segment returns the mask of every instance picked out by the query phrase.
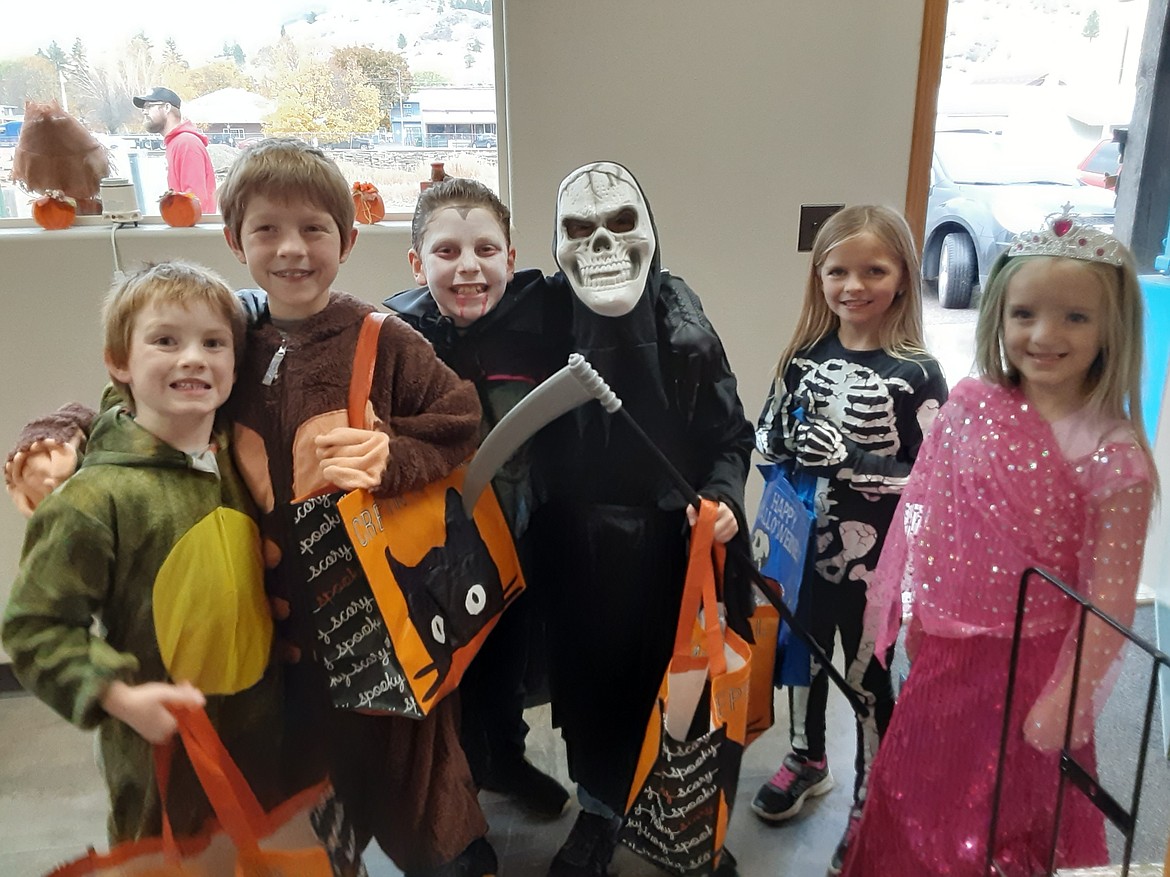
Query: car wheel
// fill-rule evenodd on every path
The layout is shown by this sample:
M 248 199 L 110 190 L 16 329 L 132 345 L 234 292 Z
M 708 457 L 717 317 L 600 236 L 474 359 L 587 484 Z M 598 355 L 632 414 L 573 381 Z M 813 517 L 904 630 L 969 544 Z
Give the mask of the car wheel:
M 976 259 L 974 246 L 969 236 L 962 232 L 953 232 L 944 238 L 940 252 L 937 284 L 940 306 L 949 309 L 962 309 L 970 306 L 976 275 Z

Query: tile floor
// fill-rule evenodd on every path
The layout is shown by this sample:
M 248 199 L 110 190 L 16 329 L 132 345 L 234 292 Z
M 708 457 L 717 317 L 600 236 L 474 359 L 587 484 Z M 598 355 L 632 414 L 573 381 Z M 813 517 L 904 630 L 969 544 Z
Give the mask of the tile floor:
M 106 802 L 94 761 L 92 736 L 73 728 L 29 695 L 11 693 L 0 698 L 0 877 L 33 877 L 82 852 L 90 843 L 102 848 Z M 832 695 L 829 710 L 829 750 L 837 786 L 825 796 L 809 802 L 798 819 L 781 825 L 764 824 L 748 807 L 757 787 L 771 776 L 787 749 L 786 697 L 776 695 L 777 725 L 747 749 L 742 765 L 739 791 L 728 834 L 728 847 L 737 856 L 742 877 L 821 877 L 846 822 L 853 779 L 852 756 L 854 743 L 851 714 L 842 698 Z M 481 798 L 491 828 L 489 836 L 501 859 L 500 877 L 542 877 L 575 817 L 575 807 L 553 821 L 534 821 L 499 796 L 485 792 Z M 1132 649 L 1098 728 L 1100 770 L 1107 783 L 1122 782 L 1110 790 L 1128 806 L 1125 782 L 1131 783 L 1150 665 Z M 1165 849 L 1170 800 L 1170 764 L 1165 760 L 1160 721 L 1155 717 L 1149 746 L 1134 862 L 1161 861 Z M 547 706 L 530 710 L 529 758 L 565 781 L 563 744 L 548 722 Z M 660 873 L 621 849 L 614 866 L 615 877 L 651 877 Z M 365 854 L 371 877 L 397 877 L 401 873 L 375 848 Z M 1140 607 L 1135 625 L 1141 636 L 1153 639 L 1152 606 Z M 1119 862 L 1119 841 L 1114 835 L 1111 846 Z
M 80 853 L 90 843 L 102 849 L 106 803 L 94 759 L 92 736 L 71 727 L 34 698 L 21 693 L 0 697 L 0 793 L 0 874 L 4 877 L 33 877 Z M 809 804 L 796 822 L 776 827 L 766 825 L 752 814 L 748 805 L 757 787 L 771 776 L 786 750 L 786 734 L 774 727 L 746 752 L 728 840 L 744 875 L 821 875 L 846 823 L 852 780 L 852 729 L 847 707 L 840 698 L 833 698 L 830 720 L 830 751 L 843 753 L 834 766 L 837 785 L 829 794 Z M 484 792 L 481 799 L 491 827 L 489 837 L 501 859 L 501 877 L 542 877 L 575 817 L 575 806 L 555 821 L 536 821 L 522 813 L 501 796 Z M 538 765 L 565 780 L 563 743 L 549 727 L 547 706 L 529 710 L 529 758 Z M 401 873 L 378 851 L 371 848 L 366 855 L 371 877 L 390 877 Z M 614 872 L 624 877 L 657 873 L 631 855 L 619 855 Z M 786 730 L 785 697 L 777 696 L 778 719 Z

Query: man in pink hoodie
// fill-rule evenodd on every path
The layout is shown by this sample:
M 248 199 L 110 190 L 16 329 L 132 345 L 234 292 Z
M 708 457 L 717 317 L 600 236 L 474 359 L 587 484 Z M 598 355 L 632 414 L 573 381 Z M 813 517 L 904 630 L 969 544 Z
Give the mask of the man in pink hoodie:
M 207 145 L 209 141 L 191 122 L 182 120 L 180 113 L 181 100 L 175 92 L 163 87 L 155 87 L 149 94 L 132 98 L 134 105 L 143 111 L 145 129 L 151 133 L 164 135 L 169 188 L 177 192 L 190 192 L 198 196 L 203 214 L 213 214 L 217 212 L 215 193 L 215 175 Z

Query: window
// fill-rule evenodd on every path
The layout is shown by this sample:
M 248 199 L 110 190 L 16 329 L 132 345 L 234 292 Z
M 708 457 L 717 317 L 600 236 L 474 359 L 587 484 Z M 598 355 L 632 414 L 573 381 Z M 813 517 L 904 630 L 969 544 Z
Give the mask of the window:
M 83 0 L 62 0 L 51 15 L 28 19 L 0 35 L 0 217 L 29 217 L 32 196 L 11 180 L 13 151 L 22 126 L 24 102 L 56 100 L 107 147 L 113 174 L 134 182 L 141 212 L 157 216 L 159 197 L 167 187 L 164 133 L 157 120 L 166 108 L 137 109 L 131 99 L 161 85 L 179 95 L 181 117 L 203 132 L 219 179 L 243 150 L 269 134 L 297 135 L 328 150 L 350 180 L 377 184 L 391 215 L 409 215 L 432 162 L 444 161 L 448 173 L 476 178 L 499 189 L 491 0 L 399 0 L 395 3 L 324 0 L 310 11 L 297 0 L 242 5 L 234 0 L 207 0 L 181 14 L 145 0 L 121 0 L 111 8 Z

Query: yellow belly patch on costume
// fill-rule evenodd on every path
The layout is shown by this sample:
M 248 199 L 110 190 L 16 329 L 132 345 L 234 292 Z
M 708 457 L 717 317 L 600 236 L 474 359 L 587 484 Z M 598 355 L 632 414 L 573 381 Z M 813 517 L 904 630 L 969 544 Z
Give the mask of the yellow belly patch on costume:
M 207 694 L 229 694 L 245 690 L 260 680 L 269 660 L 274 627 L 264 591 L 258 528 L 250 517 L 233 509 L 219 508 L 199 521 L 180 538 L 160 568 L 154 585 L 153 606 L 155 629 L 163 661 L 174 681 L 188 681 Z

